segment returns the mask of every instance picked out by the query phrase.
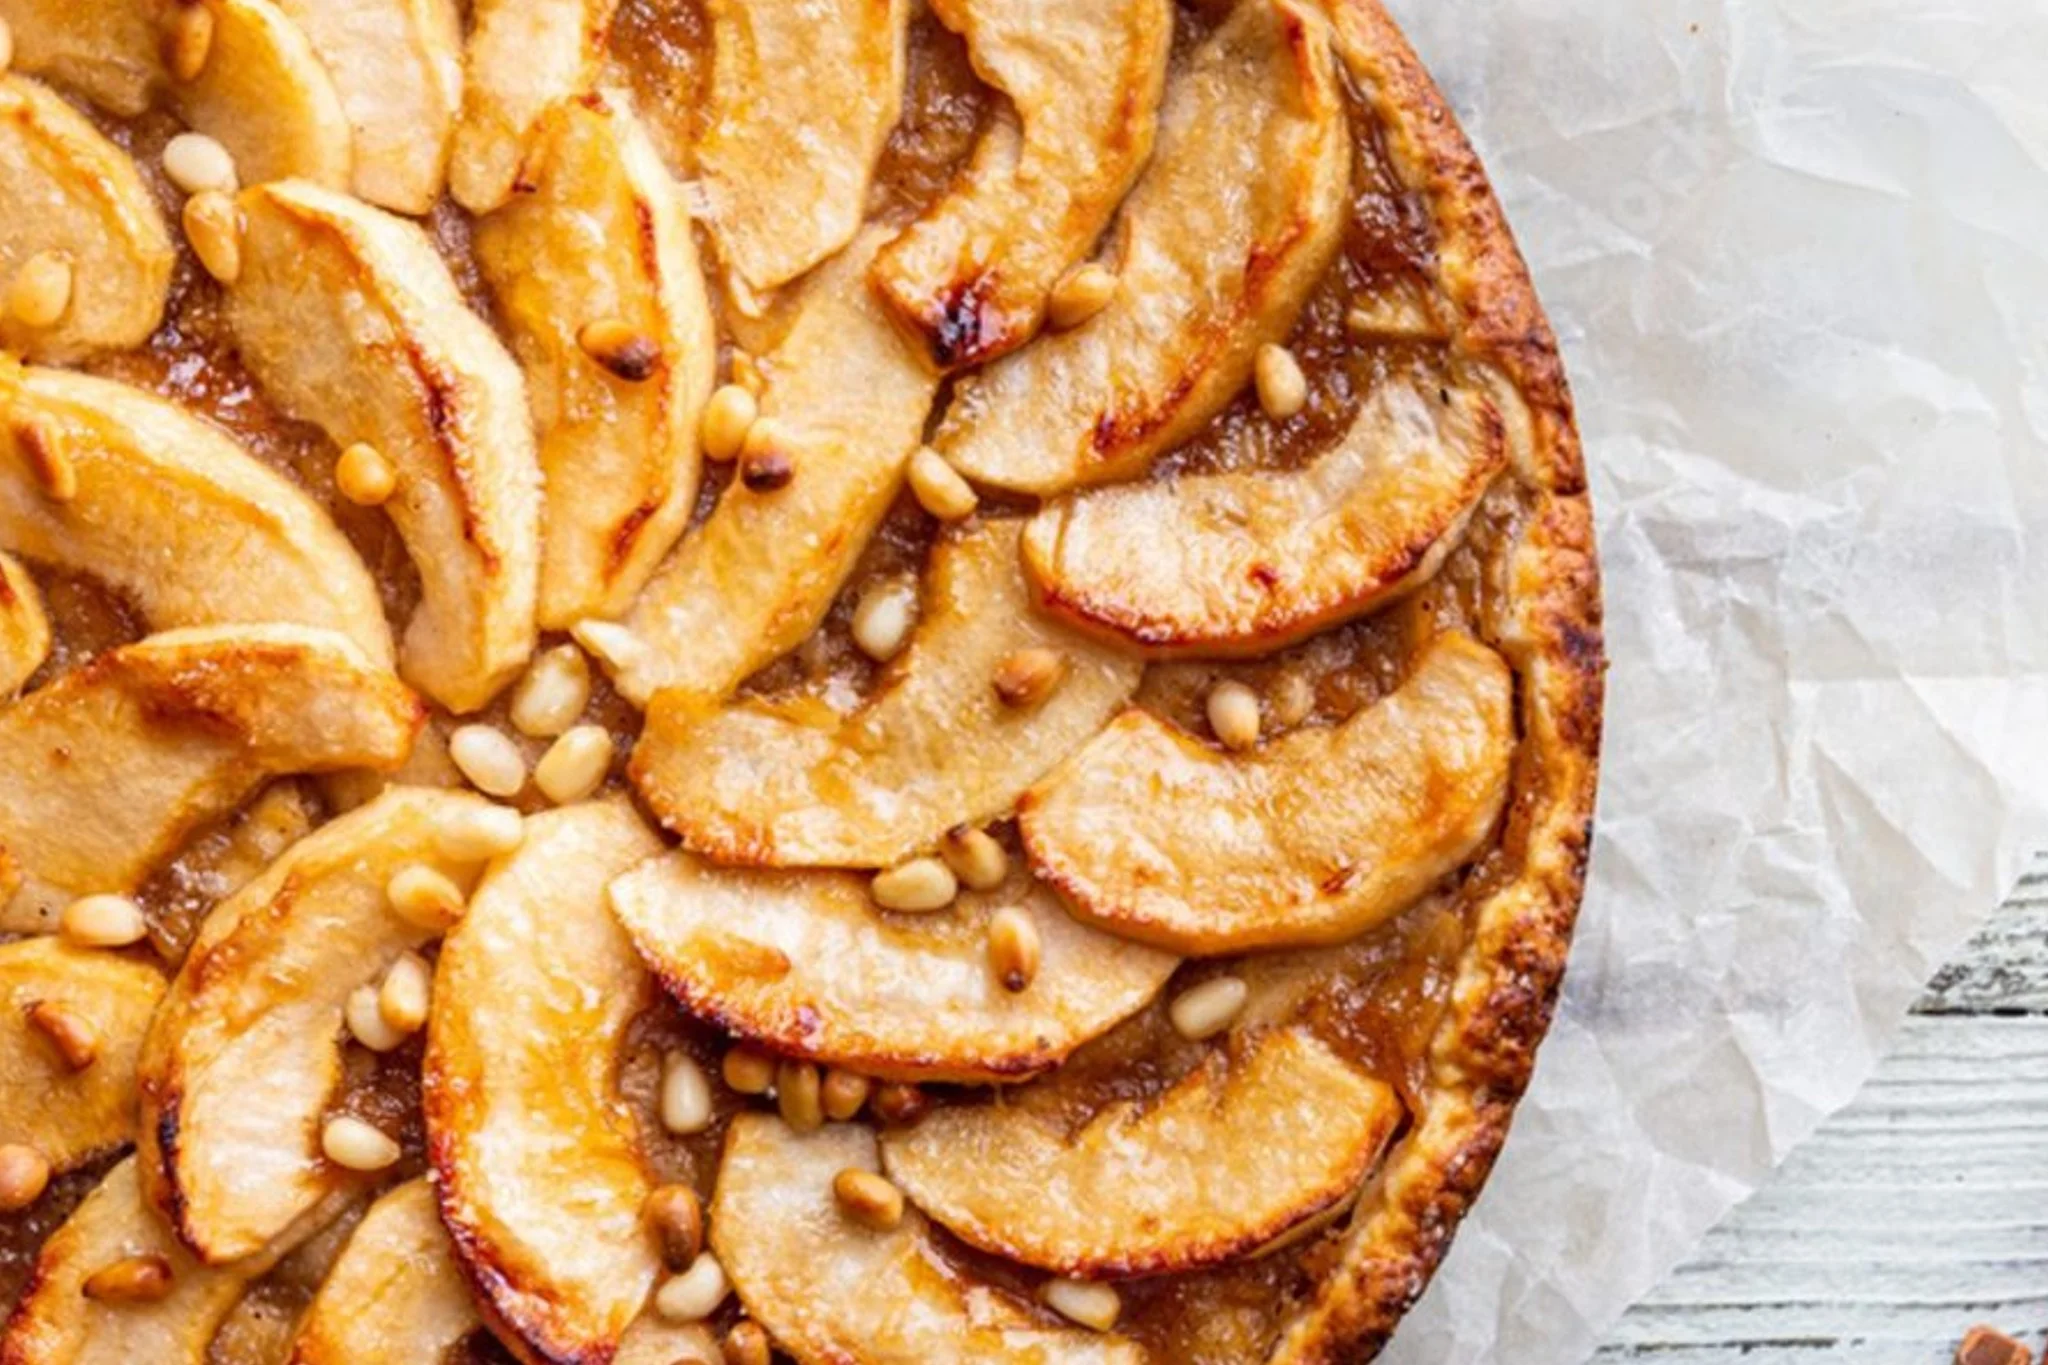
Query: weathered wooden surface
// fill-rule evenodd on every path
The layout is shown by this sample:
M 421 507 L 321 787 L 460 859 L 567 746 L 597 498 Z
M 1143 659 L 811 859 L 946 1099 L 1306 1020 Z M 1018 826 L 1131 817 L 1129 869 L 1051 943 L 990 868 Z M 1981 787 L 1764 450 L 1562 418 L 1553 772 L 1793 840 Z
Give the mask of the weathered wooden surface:
M 1623 1320 L 1598 1358 L 1600 1365 L 1651 1359 L 1663 1365 L 1830 1365 L 1947 1365 L 1965 1328 L 1982 1320 L 2021 1336 L 2039 1351 L 2048 1328 L 2048 856 L 2042 857 L 2017 892 L 1958 959 L 1939 974 L 1909 1022 L 1899 1046 L 1850 1108 L 1826 1125 L 1760 1193 L 1707 1238 L 1696 1255 Z

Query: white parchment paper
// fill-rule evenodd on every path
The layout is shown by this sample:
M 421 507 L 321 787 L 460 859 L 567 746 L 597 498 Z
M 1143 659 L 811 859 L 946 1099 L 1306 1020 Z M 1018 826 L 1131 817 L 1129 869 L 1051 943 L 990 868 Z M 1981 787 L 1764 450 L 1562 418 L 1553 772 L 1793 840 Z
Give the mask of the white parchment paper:
M 1867 1076 L 1926 976 L 2010 887 L 2028 850 L 2048 845 L 2048 3 L 2040 0 L 1393 0 L 1488 162 L 1569 356 L 1600 516 L 1613 668 L 1595 871 L 1561 1014 L 1500 1167 L 1443 1271 L 1386 1356 L 1401 1365 L 1491 1360 L 1567 1365 Z

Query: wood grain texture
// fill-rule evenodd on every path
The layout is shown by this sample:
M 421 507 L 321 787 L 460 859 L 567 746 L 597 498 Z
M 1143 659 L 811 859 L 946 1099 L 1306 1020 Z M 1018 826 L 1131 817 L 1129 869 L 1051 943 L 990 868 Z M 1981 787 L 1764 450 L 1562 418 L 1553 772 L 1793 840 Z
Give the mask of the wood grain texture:
M 1600 1365 L 1651 1359 L 1662 1365 L 1833 1365 L 1947 1365 L 1966 1327 L 1982 1320 L 2021 1337 L 2038 1351 L 2048 1327 L 2048 855 L 2041 856 L 2011 899 L 1930 986 L 1897 1045 L 1855 1102 L 1795 1153 L 1774 1180 L 1705 1239 L 1695 1255 L 1622 1320 L 1597 1358 Z

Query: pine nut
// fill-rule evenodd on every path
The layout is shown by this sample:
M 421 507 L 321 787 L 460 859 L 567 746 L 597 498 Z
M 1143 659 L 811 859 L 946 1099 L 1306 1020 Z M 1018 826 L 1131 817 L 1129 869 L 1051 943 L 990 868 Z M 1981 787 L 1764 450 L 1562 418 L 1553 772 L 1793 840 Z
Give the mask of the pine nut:
M 1230 1026 L 1241 1012 L 1247 1000 L 1248 986 L 1242 979 L 1232 976 L 1218 976 L 1185 990 L 1171 1002 L 1168 1012 L 1170 1022 L 1177 1033 L 1191 1041 L 1203 1041 L 1218 1035 Z
M 408 923 L 432 931 L 444 931 L 460 919 L 466 906 L 466 898 L 460 886 L 445 873 L 425 864 L 410 864 L 399 869 L 387 883 L 386 894 L 392 910 Z
M 716 1257 L 708 1251 L 699 1254 L 687 1270 L 664 1281 L 657 1289 L 654 1302 L 655 1311 L 665 1321 L 680 1323 L 702 1321 L 715 1313 L 730 1293 L 730 1284 Z
M 28 328 L 40 330 L 57 326 L 70 307 L 75 281 L 73 267 L 65 256 L 55 251 L 44 251 L 27 258 L 14 274 L 7 297 L 7 312 L 19 323 Z
M 774 1059 L 753 1049 L 741 1046 L 728 1050 L 722 1059 L 721 1071 L 725 1084 L 736 1093 L 751 1096 L 765 1095 L 774 1086 L 776 1066 Z
M 825 1122 L 822 1107 L 820 1074 L 817 1067 L 807 1062 L 787 1060 L 778 1065 L 776 1080 L 776 1093 L 779 1112 L 787 1124 L 800 1133 L 815 1131 Z
M 183 132 L 170 139 L 161 155 L 165 175 L 187 196 L 209 190 L 231 195 L 238 189 L 238 173 L 233 157 L 219 141 L 203 133 Z
M 214 15 L 202 0 L 178 0 L 178 7 L 170 22 L 163 49 L 164 58 L 173 78 L 182 83 L 191 83 L 202 74 L 212 51 L 215 26 Z
M 377 1000 L 379 1017 L 393 1030 L 406 1036 L 415 1033 L 425 1026 L 431 1008 L 432 970 L 426 960 L 413 952 L 400 955 L 388 970 L 379 988 Z
M 1114 299 L 1119 287 L 1118 277 L 1104 266 L 1090 263 L 1070 269 L 1056 284 L 1048 300 L 1048 317 L 1054 327 L 1063 330 L 1076 327 L 1097 315 Z
M 957 522 L 971 516 L 978 508 L 978 497 L 971 485 L 940 455 L 929 446 L 921 446 L 913 456 L 908 467 L 908 482 L 913 494 L 926 512 L 943 522 Z
M 1110 1285 L 1062 1278 L 1046 1282 L 1040 1289 L 1040 1300 L 1060 1315 L 1080 1325 L 1105 1333 L 1114 1327 L 1121 1313 L 1121 1300 L 1116 1290 Z
M 1017 709 L 1030 709 L 1041 705 L 1065 677 L 1067 662 L 1065 656 L 1056 650 L 1042 646 L 1024 648 L 1012 653 L 998 667 L 993 683 L 998 698 L 1006 706 Z
M 364 1047 L 379 1054 L 393 1051 L 404 1044 L 408 1034 L 390 1026 L 380 1009 L 381 991 L 379 986 L 367 984 L 352 990 L 345 1003 L 344 1020 L 351 1036 Z
M 709 1082 L 702 1069 L 690 1055 L 681 1051 L 670 1051 L 663 1057 L 662 1078 L 659 1099 L 659 1117 L 664 1128 L 674 1135 L 689 1135 L 700 1133 L 710 1126 L 713 1116 L 713 1105 Z
M 849 1121 L 857 1116 L 868 1100 L 873 1085 L 866 1076 L 835 1067 L 825 1073 L 821 1087 L 821 1107 L 827 1119 L 837 1122 Z
M 82 1293 L 88 1300 L 116 1304 L 160 1302 L 169 1294 L 173 1285 L 173 1273 L 168 1260 L 160 1255 L 140 1255 L 120 1259 L 93 1273 L 83 1282 Z
M 57 1002 L 39 999 L 27 1008 L 26 1021 L 45 1038 L 67 1069 L 75 1073 L 89 1069 L 98 1058 L 102 1041 L 97 1029 L 81 1015 Z
M 344 498 L 358 506 L 375 507 L 388 502 L 396 490 L 397 476 L 394 466 L 374 447 L 365 443 L 355 443 L 347 447 L 338 459 L 335 469 L 336 486 Z
M 513 726 L 523 734 L 535 738 L 555 738 L 567 732 L 581 716 L 588 705 L 591 689 L 590 669 L 585 654 L 572 643 L 550 648 L 538 655 L 514 689 L 508 713 Z
M 704 410 L 701 427 L 701 445 L 705 458 L 719 462 L 730 461 L 738 456 L 752 427 L 758 418 L 758 404 L 754 394 L 740 384 L 732 383 L 720 387 L 713 393 Z
M 958 882 L 953 872 L 940 859 L 922 856 L 876 875 L 870 885 L 872 898 L 884 909 L 910 913 L 937 911 L 953 903 L 958 893 Z
M 1255 357 L 1254 378 L 1261 407 L 1269 418 L 1275 421 L 1285 421 L 1299 414 L 1306 405 L 1308 395 L 1306 378 L 1296 357 L 1286 347 L 1269 343 L 1260 347 Z
M 857 1168 L 846 1168 L 835 1176 L 833 1186 L 835 1197 L 843 1211 L 856 1223 L 875 1231 L 889 1231 L 900 1225 L 904 1211 L 904 1196 L 889 1180 L 873 1172 Z
M 742 1320 L 734 1325 L 726 1335 L 723 1345 L 726 1365 L 771 1365 L 771 1348 L 768 1333 L 752 1320 Z
M 335 1165 L 358 1172 L 373 1172 L 386 1169 L 398 1161 L 402 1153 L 399 1143 L 374 1125 L 353 1116 L 342 1115 L 329 1119 L 322 1129 L 321 1144 L 323 1154 Z
M 455 862 L 477 862 L 501 856 L 519 847 L 524 838 L 523 819 L 518 811 L 502 806 L 487 806 L 459 813 L 443 823 L 436 833 L 436 849 L 442 857 Z
M 973 890 L 988 891 L 1000 886 L 1006 881 L 1009 873 L 1009 858 L 1002 845 L 986 831 L 963 826 L 950 831 L 941 839 L 940 854 L 960 882 Z
M 619 318 L 603 318 L 588 323 L 579 329 L 577 339 L 579 345 L 595 362 L 622 381 L 635 384 L 645 382 L 658 371 L 662 356 L 658 341 Z
M 181 212 L 181 220 L 187 239 L 202 267 L 220 284 L 231 286 L 238 281 L 242 266 L 242 222 L 240 210 L 233 199 L 218 191 L 202 191 L 187 200 Z
M 885 663 L 900 652 L 910 635 L 917 613 L 916 587 L 905 579 L 891 579 L 873 586 L 862 596 L 852 616 L 851 633 L 855 643 L 869 658 Z
M 916 1123 L 931 1107 L 931 1100 L 919 1086 L 905 1082 L 889 1082 L 877 1088 L 871 1102 L 872 1113 L 885 1124 L 891 1126 L 906 1126 Z
M 704 1218 L 700 1200 L 694 1189 L 684 1183 L 658 1186 L 649 1195 L 645 1205 L 645 1215 L 661 1246 L 664 1260 L 670 1269 L 679 1271 L 690 1266 L 703 1251 Z
M 514 796 L 525 787 L 528 775 L 524 754 L 509 736 L 489 725 L 471 724 L 459 727 L 449 735 L 448 750 L 451 760 L 473 786 L 487 795 L 502 798 Z
M 787 450 L 770 447 L 757 451 L 743 452 L 740 458 L 739 479 L 743 486 L 752 492 L 763 494 L 777 492 L 788 487 L 794 481 L 796 470 L 795 464 Z M 765 426 L 766 422 L 757 422 L 756 431 Z M 752 444 L 751 433 L 748 444 Z
M 0 1214 L 17 1212 L 35 1203 L 46 1189 L 52 1174 L 49 1162 L 37 1148 L 22 1144 L 0 1144 Z
M 1207 716 L 1212 730 L 1220 742 L 1227 748 L 1238 751 L 1249 749 L 1259 742 L 1261 727 L 1260 703 L 1257 694 L 1244 684 L 1233 680 L 1224 680 L 1211 689 L 1206 702 Z
M 1270 700 L 1275 720 L 1282 726 L 1291 727 L 1301 725 L 1313 712 L 1316 701 L 1315 686 L 1304 674 L 1289 671 L 1280 675 L 1272 686 Z
M 617 623 L 591 619 L 577 623 L 571 630 L 572 636 L 582 648 L 616 674 L 634 671 L 640 667 L 647 653 L 647 645 L 628 628 Z
M 578 726 L 556 740 L 536 766 L 534 776 L 536 785 L 543 795 L 558 805 L 565 805 L 588 798 L 602 785 L 608 775 L 614 754 L 614 742 L 609 732 L 599 725 Z
M 66 906 L 60 915 L 60 930 L 65 939 L 78 946 L 100 948 L 125 947 L 141 941 L 147 935 L 147 923 L 141 908 L 131 899 L 122 895 L 102 894 L 83 897 Z
M 1001 910 L 991 919 L 988 934 L 988 951 L 991 967 L 1006 990 L 1016 994 L 1026 990 L 1036 978 L 1042 959 L 1042 943 L 1037 927 L 1026 913 L 1012 905 Z

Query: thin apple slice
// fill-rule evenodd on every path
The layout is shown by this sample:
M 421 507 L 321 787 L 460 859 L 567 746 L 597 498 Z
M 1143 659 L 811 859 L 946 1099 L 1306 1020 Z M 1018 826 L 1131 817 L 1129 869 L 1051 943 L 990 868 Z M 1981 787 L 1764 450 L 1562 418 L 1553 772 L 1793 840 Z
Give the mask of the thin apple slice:
M 223 1264 L 255 1253 L 328 1196 L 359 1187 L 362 1178 L 325 1160 L 319 1142 L 325 1111 L 342 1076 L 345 1004 L 354 988 L 377 982 L 397 958 L 434 940 L 441 928 L 404 917 L 392 906 L 386 887 L 402 869 L 426 865 L 461 879 L 477 870 L 442 854 L 445 837 L 492 806 L 472 793 L 399 788 L 323 827 L 285 852 L 265 873 L 213 911 L 214 921 L 185 960 L 150 1029 L 140 1064 L 142 1170 L 145 1188 L 189 1246 L 210 1264 Z
M 0 551 L 0 705 L 13 699 L 47 658 L 52 642 L 51 629 L 39 591 L 23 565 L 16 559 Z
M 211 1267 L 198 1263 L 142 1198 L 136 1157 L 116 1165 L 41 1248 L 25 1294 L 0 1335 L 0 1365 L 206 1365 L 214 1333 L 239 1301 L 246 1286 L 266 1272 L 296 1244 L 342 1212 L 342 1200 L 322 1207 L 260 1254 L 228 1266 Z M 156 1301 L 124 1302 L 86 1297 L 83 1289 L 88 1278 L 119 1261 L 145 1257 L 160 1258 L 170 1272 L 170 1292 Z
M 150 108 L 164 80 L 158 10 L 137 0 L 0 0 L 0 20 L 8 24 L 13 40 L 13 69 L 52 81 L 121 117 L 136 117 Z
M 860 228 L 874 167 L 899 116 L 905 77 L 909 0 L 817 0 L 802 6 L 751 0 L 707 0 L 713 47 L 711 90 L 697 160 L 710 208 L 709 225 L 743 294 L 769 291 L 801 275 L 852 241 Z
M 1061 893 L 1074 914 L 1112 933 L 1196 956 L 1346 941 L 1397 913 L 1468 861 L 1484 844 L 1504 806 L 1516 741 L 1511 671 L 1499 655 L 1466 635 L 1448 633 L 1430 644 L 1401 688 L 1337 726 L 1299 730 L 1245 755 L 1220 753 L 1144 711 L 1130 710 L 1023 798 L 1019 825 L 1033 864 Z
M 545 628 L 565 628 L 587 617 L 615 617 L 626 610 L 688 524 L 699 484 L 699 416 L 715 382 L 718 338 L 682 195 L 624 96 L 605 93 L 557 102 L 539 121 L 520 173 L 520 194 L 477 225 L 475 250 L 527 377 L 547 493 L 538 618 Z M 620 325 L 631 338 L 631 350 L 596 356 L 578 340 L 592 324 Z M 597 336 L 597 345 L 625 344 Z
M 740 865 L 882 867 L 934 846 L 946 830 L 1004 817 L 1024 790 L 1094 735 L 1137 687 L 1138 664 L 1033 614 L 1017 566 L 1018 522 L 978 524 L 933 550 L 919 629 L 872 699 L 851 713 L 835 712 L 814 696 L 726 705 L 674 691 L 657 695 L 631 766 L 632 777 L 651 808 L 688 848 L 720 862 Z M 1027 649 L 1052 651 L 1062 668 L 1037 704 L 1007 705 L 993 685 L 1007 662 Z
M 912 1128 L 885 1135 L 881 1151 L 890 1177 L 925 1214 L 973 1246 L 1043 1269 L 1082 1278 L 1194 1271 L 1252 1252 L 1346 1201 L 1366 1178 L 1404 1114 L 1396 1093 L 1303 1031 L 1288 1029 L 1267 1035 L 1236 1061 L 1216 1053 L 1149 1103 L 1121 1102 L 1095 1112 L 1076 1129 L 1057 1103 L 1033 1103 L 1029 1092 L 1003 1104 L 944 1107 Z
M 43 253 L 58 253 L 72 268 L 70 303 L 54 326 L 31 328 L 15 317 L 0 315 L 0 343 L 32 359 L 70 363 L 99 352 L 132 348 L 147 340 L 162 319 L 175 253 L 158 207 L 132 159 L 48 87 L 17 76 L 0 76 L 0 202 L 14 206 L 0 221 L 0 280 L 11 279 L 24 262 Z
M 1038 342 L 962 382 L 935 442 L 964 475 L 1005 488 L 1042 494 L 1133 476 L 1196 430 L 1245 386 L 1259 346 L 1282 339 L 1334 255 L 1346 217 L 1351 142 L 1325 18 L 1299 0 L 1246 0 L 1195 53 L 1170 85 L 1161 113 L 1156 154 L 1125 205 L 1110 263 L 1121 281 L 1117 297 L 1088 323 Z
M 889 246 L 875 265 L 875 283 L 899 314 L 921 334 L 936 364 L 949 369 L 988 362 L 1028 342 L 1043 320 L 1047 298 L 1061 274 L 1093 247 L 1151 155 L 1173 32 L 1172 0 L 1055 0 L 1027 5 L 1008 0 L 935 0 L 934 14 L 965 39 L 975 69 L 986 82 L 1009 97 L 1009 105 L 977 147 L 973 161 L 951 192 Z
M 424 231 L 352 198 L 300 183 L 260 186 L 240 196 L 246 223 L 241 274 L 228 292 L 228 316 L 242 355 L 259 381 L 289 414 L 318 424 L 340 448 L 367 442 L 397 470 L 397 491 L 387 508 L 421 577 L 421 603 L 402 641 L 401 665 L 406 677 L 452 711 L 470 712 L 486 704 L 523 665 L 533 647 L 539 558 L 540 476 L 523 378 L 496 335 L 468 306 Z
M 276 0 L 280 8 L 305 33 L 332 78 L 351 129 L 354 155 L 350 185 L 359 197 L 396 212 L 419 215 L 429 211 L 441 195 L 462 89 L 462 25 L 454 0 L 356 0 L 340 5 L 321 0 Z
M 90 576 L 119 593 L 152 629 L 236 623 L 292 623 L 343 633 L 374 662 L 389 666 L 393 647 L 375 581 L 326 512 L 299 488 L 255 459 L 224 431 L 141 389 L 88 375 L 12 364 L 0 357 L 0 545 L 41 563 Z M 53 481 L 64 484 L 63 498 L 52 496 Z
M 230 626 L 167 632 L 104 654 L 0 711 L 0 818 L 0 842 L 22 867 L 27 881 L 0 914 L 0 931 L 47 932 L 68 900 L 89 893 L 131 891 L 199 826 L 233 809 L 271 777 L 293 773 L 395 768 L 403 762 L 426 716 L 417 697 L 338 634 L 290 627 Z
M 329 1271 L 296 1330 L 288 1365 L 415 1365 L 440 1359 L 482 1325 L 439 1217 L 431 1184 L 423 1177 L 403 1184 L 377 1200 L 351 1235 L 338 1261 Z
M 967 893 L 944 915 L 886 915 L 878 912 L 862 878 L 832 871 L 769 872 L 719 869 L 681 853 L 643 865 L 611 885 L 611 904 L 642 955 L 683 1007 L 733 1033 L 761 1041 L 779 1053 L 802 1056 L 890 1079 L 975 1083 L 1019 1080 L 1057 1065 L 1074 1049 L 1147 1005 L 1163 987 L 1179 959 L 1100 934 L 1071 920 L 1054 897 L 1021 872 L 992 893 Z M 1022 991 L 1007 990 L 989 964 L 988 929 L 998 910 L 1019 908 L 1037 929 L 1043 961 L 1032 983 Z
M 51 936 L 0 944 L 0 1144 L 24 1144 L 37 1149 L 58 1173 L 73 1169 L 130 1141 L 134 1122 L 136 1060 L 149 1019 L 166 986 L 161 973 L 118 954 L 75 948 Z M 30 1020 L 30 1011 L 41 1004 L 85 1025 L 94 1039 L 93 1056 L 82 1069 L 75 1067 Z
M 450 189 L 457 202 L 476 215 L 489 214 L 511 198 L 532 131 L 544 112 L 558 100 L 587 92 L 596 85 L 617 0 L 473 0 L 466 62 L 467 82 L 449 170 Z
M 524 1343 L 531 1358 L 553 1361 L 608 1360 L 650 1291 L 662 1265 L 642 1212 L 653 1183 L 638 1159 L 636 1121 L 616 1088 L 619 1052 L 628 1024 L 655 999 L 654 983 L 606 908 L 605 886 L 628 868 L 660 852 L 660 843 L 626 803 L 573 806 L 532 818 L 523 846 L 488 875 L 439 957 L 424 1073 L 423 1103 L 441 1210 L 473 1289 L 500 1334 Z
M 1112 1335 L 1050 1325 L 995 1287 L 972 1282 L 939 1258 L 922 1217 L 913 1209 L 889 1232 L 867 1231 L 844 1216 L 833 1195 L 834 1179 L 844 1169 L 877 1170 L 876 1139 L 865 1127 L 834 1124 L 804 1136 L 770 1115 L 744 1114 L 729 1128 L 711 1212 L 710 1241 L 746 1309 L 800 1365 L 909 1365 L 936 1360 L 955 1365 L 1144 1365 L 1143 1348 Z
M 1349 430 L 1333 448 L 1302 470 L 1225 473 L 1088 491 L 1054 504 L 1034 518 L 1024 535 L 1024 562 L 1043 606 L 1085 627 L 1140 646 L 1152 657 L 1241 655 L 1270 652 L 1378 608 L 1433 577 L 1460 537 L 1478 501 L 1507 464 L 1503 427 L 1492 405 L 1475 389 L 1389 380 L 1367 397 Z
M 936 393 L 938 381 L 918 359 L 866 286 L 866 270 L 886 232 L 871 231 L 797 287 L 789 329 L 759 363 L 766 380 L 761 413 L 778 425 L 796 472 L 789 486 L 759 493 L 734 480 L 707 520 L 686 539 L 635 604 L 626 624 L 643 646 L 615 664 L 614 684 L 643 707 L 659 689 L 671 688 L 720 701 L 757 670 L 794 648 L 820 625 L 899 490 Z
M 650 1313 L 635 1320 L 622 1339 L 610 1365 L 728 1365 L 728 1359 L 708 1326 L 702 1323 L 669 1323 Z

